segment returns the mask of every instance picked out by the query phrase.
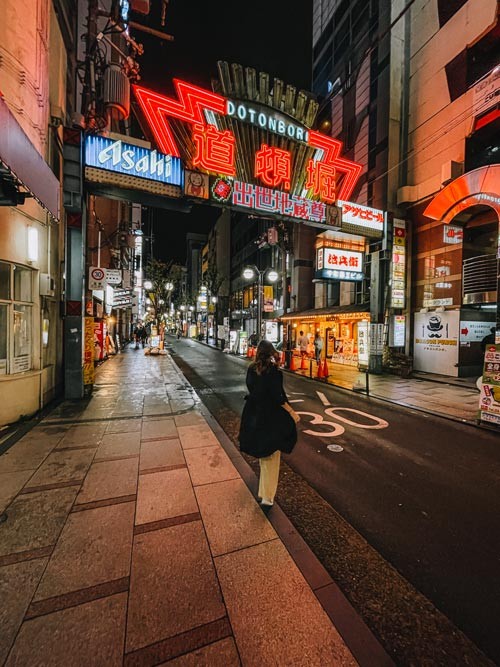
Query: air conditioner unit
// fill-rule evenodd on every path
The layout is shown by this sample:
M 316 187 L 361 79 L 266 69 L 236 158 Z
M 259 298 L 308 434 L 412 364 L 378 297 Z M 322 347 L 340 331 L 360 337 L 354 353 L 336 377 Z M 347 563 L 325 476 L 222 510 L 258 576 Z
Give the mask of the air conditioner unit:
M 39 278 L 39 292 L 40 296 L 55 296 L 55 281 L 49 274 L 45 273 L 40 273 Z

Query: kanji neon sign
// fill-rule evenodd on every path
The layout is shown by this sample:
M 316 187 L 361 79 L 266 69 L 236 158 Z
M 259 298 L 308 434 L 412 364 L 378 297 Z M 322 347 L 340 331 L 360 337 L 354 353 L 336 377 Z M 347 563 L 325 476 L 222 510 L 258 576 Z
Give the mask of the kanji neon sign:
M 245 120 L 247 112 L 250 120 L 259 125 L 259 118 L 266 115 L 253 109 L 240 110 L 233 101 L 207 90 L 179 80 L 173 80 L 178 99 L 169 98 L 139 86 L 134 86 L 135 95 L 162 152 L 180 158 L 180 152 L 168 118 L 175 118 L 194 126 L 192 135 L 196 153 L 192 158 L 193 166 L 198 166 L 212 173 L 232 176 L 236 174 L 235 163 L 235 152 L 236 140 L 230 130 L 219 131 L 214 114 Z M 300 136 L 307 140 L 307 145 L 319 150 L 316 157 L 308 162 L 306 187 L 324 202 L 331 204 L 337 199 L 348 200 L 353 191 L 362 169 L 361 165 L 341 157 L 342 142 L 315 131 L 304 129 Z M 291 182 L 291 154 L 287 151 L 263 144 L 257 152 L 255 158 L 255 176 L 268 186 L 289 190 Z M 276 120 L 276 134 L 290 134 L 281 120 Z M 266 119 L 267 129 L 272 132 L 273 124 Z M 294 125 L 293 138 L 297 138 L 297 126 Z M 339 175 L 344 176 L 338 188 L 337 179 Z M 285 129 L 280 133 L 280 122 Z
M 256 152 L 255 167 L 254 173 L 256 177 L 260 177 L 265 184 L 271 187 L 276 187 L 282 185 L 285 190 L 290 190 L 291 178 L 291 155 L 288 151 L 262 144 L 260 150 Z

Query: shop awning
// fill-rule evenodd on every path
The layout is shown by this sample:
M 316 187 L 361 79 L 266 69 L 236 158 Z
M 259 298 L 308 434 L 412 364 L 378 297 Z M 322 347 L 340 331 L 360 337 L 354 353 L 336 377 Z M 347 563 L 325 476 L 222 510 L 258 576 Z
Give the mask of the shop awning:
M 361 316 L 355 319 L 360 319 L 362 314 L 369 313 L 369 304 L 350 304 L 352 305 L 328 307 L 317 309 L 311 309 L 299 312 L 288 313 L 278 318 L 281 320 L 291 320 L 324 319 L 338 317 L 344 315 L 348 316 L 350 315 Z
M 1 178 L 10 180 L 17 187 L 25 189 L 55 219 L 59 221 L 60 189 L 60 183 L 46 162 L 33 145 L 7 106 L 4 100 L 0 97 L 0 168 Z

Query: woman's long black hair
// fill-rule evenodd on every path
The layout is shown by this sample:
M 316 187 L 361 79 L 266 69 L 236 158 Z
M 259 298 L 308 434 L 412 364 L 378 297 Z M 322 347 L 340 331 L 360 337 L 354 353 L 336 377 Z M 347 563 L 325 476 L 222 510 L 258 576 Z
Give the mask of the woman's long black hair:
M 253 367 L 258 375 L 269 372 L 271 368 L 276 366 L 276 362 L 278 357 L 278 354 L 273 345 L 268 340 L 261 340 L 257 347 L 255 360 Z

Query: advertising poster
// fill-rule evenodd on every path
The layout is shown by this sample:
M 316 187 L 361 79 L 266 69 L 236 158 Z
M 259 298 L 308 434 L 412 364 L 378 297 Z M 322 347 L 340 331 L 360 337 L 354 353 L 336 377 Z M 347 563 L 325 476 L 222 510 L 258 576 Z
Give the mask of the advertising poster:
M 457 310 L 453 311 L 419 313 L 415 313 L 414 342 L 414 370 L 447 375 L 457 377 L 458 373 L 459 319 L 460 314 Z
M 495 424 L 500 425 L 500 344 L 487 346 L 485 351 L 481 391 L 480 396 L 480 420 Z
M 248 346 L 248 332 L 244 331 L 239 331 L 238 334 L 238 353 L 243 356 L 247 354 Z
M 98 321 L 94 320 L 94 360 L 98 362 L 103 360 L 105 352 L 104 353 L 105 331 L 105 323 L 102 321 Z
M 273 343 L 278 343 L 278 321 L 265 321 L 265 339 Z
M 95 326 L 93 317 L 85 317 L 84 324 L 84 352 L 83 375 L 83 379 L 84 385 L 90 385 L 94 383 L 95 376 L 94 363 L 94 334 Z

